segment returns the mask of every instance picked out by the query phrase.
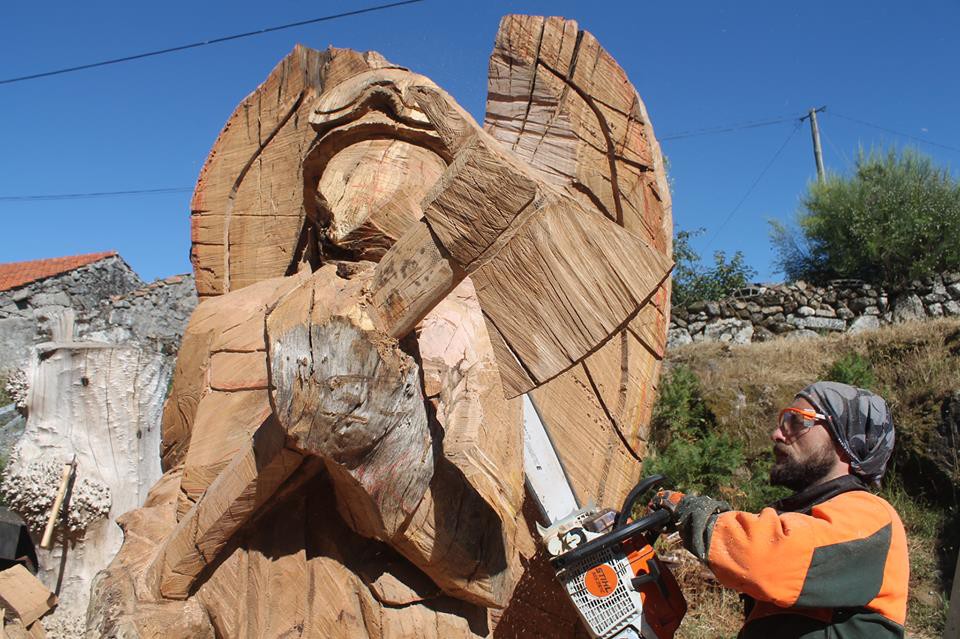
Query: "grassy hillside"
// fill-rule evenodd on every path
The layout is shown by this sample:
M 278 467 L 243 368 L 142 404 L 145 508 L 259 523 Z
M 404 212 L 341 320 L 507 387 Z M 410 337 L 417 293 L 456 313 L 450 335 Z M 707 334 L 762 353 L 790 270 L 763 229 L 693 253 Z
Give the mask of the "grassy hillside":
M 694 344 L 670 351 L 656 410 L 652 452 L 645 469 L 669 474 L 678 488 L 722 496 L 738 508 L 757 510 L 783 493 L 767 486 L 771 443 L 769 438 L 779 409 L 791 402 L 796 391 L 821 378 L 864 386 L 883 396 L 891 406 L 897 429 L 897 448 L 880 493 L 895 505 L 907 529 L 910 553 L 911 575 L 907 630 L 910 637 L 941 637 L 960 530 L 956 425 L 960 422 L 960 320 L 941 320 L 890 327 L 858 335 L 838 335 L 803 341 L 784 340 L 739 346 L 715 343 Z M 679 571 L 691 608 L 678 636 L 684 639 L 735 636 L 741 617 L 737 594 L 718 588 L 698 566 L 686 563 Z

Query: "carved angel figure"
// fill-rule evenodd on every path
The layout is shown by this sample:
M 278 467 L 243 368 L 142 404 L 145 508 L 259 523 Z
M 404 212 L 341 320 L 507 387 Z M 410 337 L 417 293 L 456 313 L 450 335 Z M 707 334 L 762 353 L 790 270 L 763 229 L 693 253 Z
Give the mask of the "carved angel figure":
M 163 418 L 163 475 L 143 507 L 122 517 L 125 546 L 95 586 L 87 622 L 90 636 L 293 637 L 575 637 L 583 633 L 534 543 L 537 501 L 525 486 L 523 402 L 530 402 L 543 422 L 578 502 L 618 503 L 638 478 L 668 322 L 671 212 L 662 158 L 643 105 L 623 71 L 590 34 L 561 18 L 507 16 L 501 23 L 491 61 L 485 129 L 434 83 L 371 52 L 296 47 L 234 111 L 214 145 L 200 176 L 192 203 L 192 257 L 200 300 L 183 340 Z

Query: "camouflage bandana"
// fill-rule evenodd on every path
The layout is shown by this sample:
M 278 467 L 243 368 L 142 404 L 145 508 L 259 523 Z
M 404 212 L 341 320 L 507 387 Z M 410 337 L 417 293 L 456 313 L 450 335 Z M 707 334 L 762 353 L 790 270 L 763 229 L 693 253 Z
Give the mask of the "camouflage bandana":
M 852 472 L 869 483 L 877 484 L 883 475 L 894 446 L 894 424 L 886 403 L 882 398 L 866 390 L 835 382 L 817 382 L 797 393 L 796 397 L 809 401 L 817 411 L 827 416 L 827 427 L 833 437 L 849 456 Z

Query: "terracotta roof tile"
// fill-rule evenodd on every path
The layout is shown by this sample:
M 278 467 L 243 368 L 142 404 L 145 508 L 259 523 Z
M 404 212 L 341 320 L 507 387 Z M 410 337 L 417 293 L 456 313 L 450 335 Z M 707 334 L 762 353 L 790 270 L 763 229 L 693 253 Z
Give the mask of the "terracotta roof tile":
M 0 291 L 4 291 L 19 287 L 44 278 L 68 272 L 78 268 L 118 254 L 114 251 L 104 252 L 20 262 L 0 264 Z

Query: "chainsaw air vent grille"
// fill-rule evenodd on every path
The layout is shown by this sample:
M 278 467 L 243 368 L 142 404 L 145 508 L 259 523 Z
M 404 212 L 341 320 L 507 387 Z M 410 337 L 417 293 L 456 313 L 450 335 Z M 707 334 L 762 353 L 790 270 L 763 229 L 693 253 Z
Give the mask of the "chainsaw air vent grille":
M 635 627 L 640 628 L 640 612 L 630 592 L 630 582 L 633 576 L 628 560 L 621 554 L 616 554 L 610 549 L 604 549 L 569 566 L 561 577 L 563 583 L 576 607 L 595 637 L 602 639 L 612 636 L 633 619 Z M 598 597 L 588 591 L 584 578 L 586 573 L 600 564 L 606 564 L 614 570 L 617 576 L 617 584 L 612 593 L 604 597 Z

